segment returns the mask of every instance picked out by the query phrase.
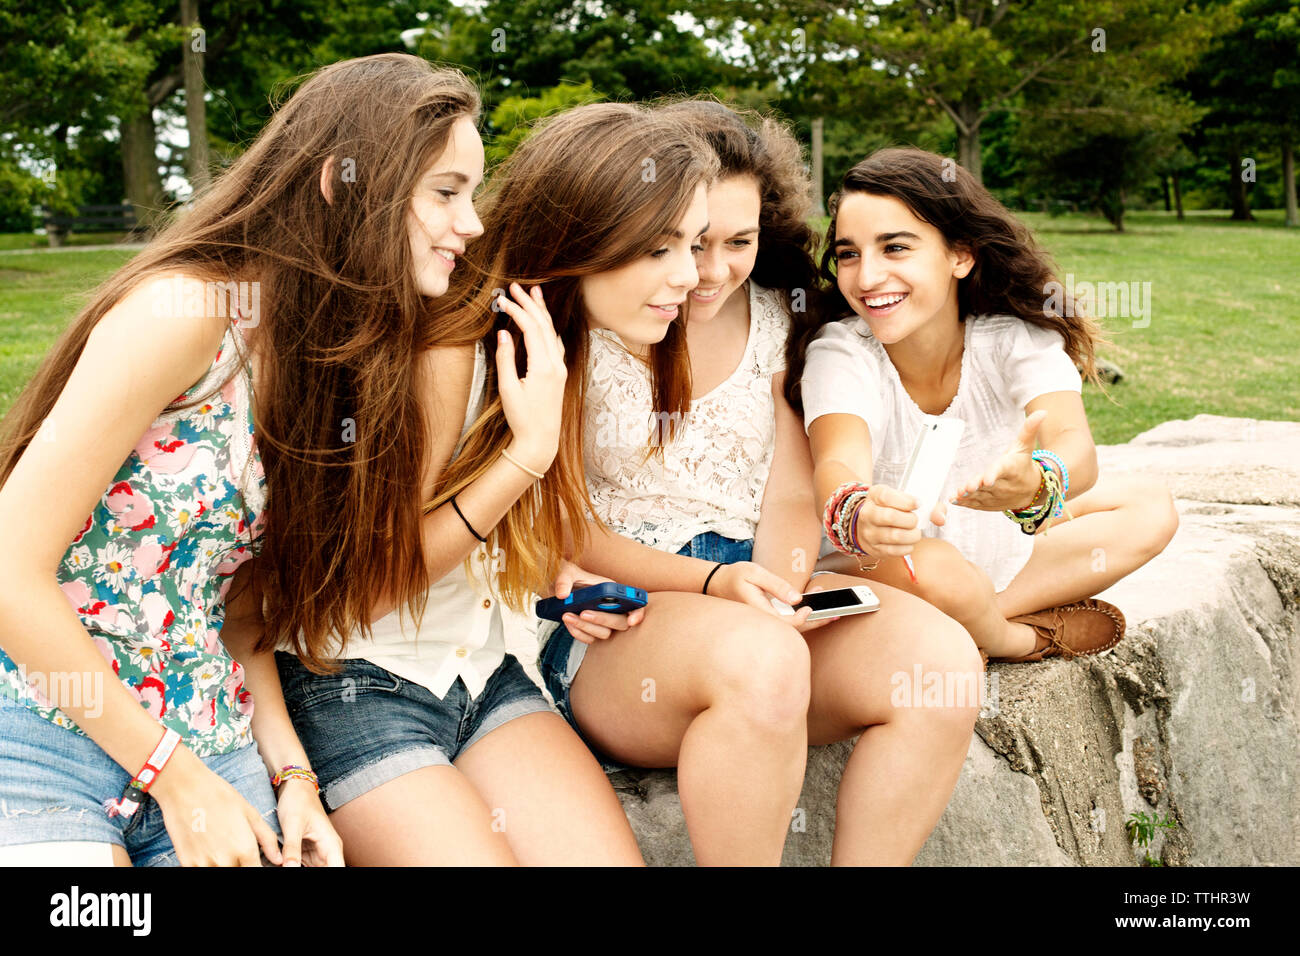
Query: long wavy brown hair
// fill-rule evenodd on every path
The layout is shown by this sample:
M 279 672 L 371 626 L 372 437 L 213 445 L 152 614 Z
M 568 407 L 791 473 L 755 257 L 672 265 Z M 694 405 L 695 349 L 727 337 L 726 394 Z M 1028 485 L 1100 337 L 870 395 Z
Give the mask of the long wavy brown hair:
M 65 385 L 94 325 L 132 288 L 164 272 L 181 272 L 211 281 L 260 281 L 260 319 L 252 346 L 260 361 L 254 424 L 268 487 L 262 550 L 249 581 L 267 614 L 259 650 L 287 641 L 312 667 L 321 669 L 326 648 L 359 630 L 368 635 L 372 604 L 382 592 L 421 615 L 428 577 L 421 544 L 421 464 L 427 455 L 420 354 L 429 347 L 475 341 L 478 322 L 436 316 L 414 284 L 407 221 L 410 198 L 420 177 L 445 148 L 452 125 L 461 117 L 478 118 L 478 90 L 460 73 L 409 55 L 384 54 L 335 63 L 312 74 L 278 110 L 248 150 L 140 254 L 101 285 L 53 349 L 3 423 L 0 482 L 6 480 Z M 332 203 L 322 197 L 320 174 L 332 157 Z M 355 421 L 355 435 L 345 433 L 346 419 Z
M 915 148 L 888 148 L 877 151 L 850 169 L 830 203 L 831 216 L 819 269 L 825 284 L 816 307 L 797 319 L 788 352 L 787 397 L 796 409 L 803 410 L 799 388 L 807 347 L 821 326 L 853 312 L 838 288 L 834 266 L 837 209 L 844 196 L 857 193 L 894 197 L 907 206 L 916 217 L 937 228 L 950 248 L 963 244 L 972 250 L 976 262 L 968 275 L 958 281 L 958 308 L 961 321 L 983 315 L 1006 314 L 1062 334 L 1066 353 L 1091 381 L 1097 382 L 1096 349 L 1102 342 L 1099 325 L 1070 296 L 1048 297 L 1047 284 L 1058 280 L 1056 266 L 1028 229 L 963 168 L 939 155 Z M 1049 308 L 1050 298 L 1060 298 L 1055 307 Z
M 710 149 L 683 124 L 634 104 L 599 103 L 574 108 L 542 122 L 492 176 L 480 209 L 485 232 L 466 253 L 470 268 L 454 272 L 447 301 L 455 304 L 456 323 L 476 326 L 489 354 L 488 404 L 464 438 L 457 458 L 442 472 L 432 506 L 445 501 L 479 476 L 511 438 L 495 385 L 495 328 L 506 328 L 515 339 L 517 362 L 523 375 L 525 351 L 521 334 L 506 315 L 493 313 L 492 299 L 512 281 L 541 285 L 556 332 L 562 337 L 568 370 L 559 453 L 546 475 L 510 512 L 489 538 L 510 547 L 514 560 L 505 567 L 499 582 L 503 600 L 513 604 L 552 580 L 561 555 L 543 545 L 559 539 L 566 521 L 579 550 L 582 544 L 587 497 L 582 451 L 589 321 L 581 290 L 581 278 L 615 269 L 656 250 L 685 213 L 697 186 L 716 175 L 717 161 Z M 690 400 L 690 378 L 684 326 L 674 321 L 652 364 L 656 408 L 686 413 Z
M 750 175 L 758 181 L 761 202 L 756 257 L 751 277 L 758 285 L 778 291 L 790 312 L 804 311 L 820 282 L 815 256 L 818 235 L 807 223 L 812 208 L 811 185 L 798 141 L 788 127 L 776 119 L 751 110 L 728 106 L 715 100 L 698 98 L 675 101 L 661 107 L 662 114 L 681 119 L 704 138 L 718 157 L 720 165 L 719 179 Z

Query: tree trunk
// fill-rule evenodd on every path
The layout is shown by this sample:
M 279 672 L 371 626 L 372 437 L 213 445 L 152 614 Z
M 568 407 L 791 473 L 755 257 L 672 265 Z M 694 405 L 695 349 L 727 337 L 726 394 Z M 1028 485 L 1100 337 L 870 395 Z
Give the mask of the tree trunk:
M 824 154 L 823 150 L 824 128 L 824 120 L 821 116 L 811 119 L 811 153 L 810 158 L 812 186 L 812 196 L 814 212 L 818 216 L 825 214 L 824 190 Z
M 163 203 L 163 192 L 156 153 L 156 133 L 151 110 L 147 110 L 141 114 L 121 121 L 120 128 L 124 181 L 128 200 L 134 207 L 138 228 L 151 232 L 160 220 Z
M 957 112 L 962 121 L 958 128 L 958 163 L 973 176 L 976 182 L 982 184 L 982 161 L 979 132 L 981 120 L 979 105 L 973 98 L 965 98 L 958 105 Z
M 1176 218 L 1181 221 L 1185 218 L 1181 189 L 1181 182 L 1180 173 L 1176 171 L 1171 174 L 1176 212 Z
M 1285 225 L 1289 227 L 1300 226 L 1300 216 L 1297 209 L 1297 197 L 1296 174 L 1294 162 L 1294 145 L 1288 135 L 1283 140 L 1281 145 L 1283 168 L 1285 204 L 1286 214 Z
M 182 51 L 182 64 L 186 105 L 187 128 L 189 135 L 189 147 L 187 155 L 187 170 L 192 188 L 196 194 L 206 186 L 210 178 L 210 158 L 206 124 L 206 112 L 203 75 L 204 47 L 193 34 L 192 28 L 199 24 L 198 0 L 181 0 L 181 23 L 187 29 Z
M 1253 219 L 1249 206 L 1249 197 L 1246 183 L 1243 178 L 1242 156 L 1239 148 L 1234 145 L 1231 151 L 1230 159 L 1231 163 L 1231 176 L 1230 193 L 1232 205 L 1231 220 L 1248 221 Z
M 1169 176 L 1161 174 L 1161 181 L 1163 193 L 1164 207 L 1166 212 L 1172 212 Z

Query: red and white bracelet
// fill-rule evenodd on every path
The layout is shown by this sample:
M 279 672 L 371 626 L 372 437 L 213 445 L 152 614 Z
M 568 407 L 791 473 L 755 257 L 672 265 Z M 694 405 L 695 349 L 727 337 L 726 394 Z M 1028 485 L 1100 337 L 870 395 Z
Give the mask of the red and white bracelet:
M 147 802 L 149 792 L 155 781 L 181 741 L 179 733 L 171 729 L 166 729 L 163 736 L 141 770 L 128 782 L 121 796 L 115 800 L 106 800 L 103 805 L 109 817 L 118 817 L 129 818 Z

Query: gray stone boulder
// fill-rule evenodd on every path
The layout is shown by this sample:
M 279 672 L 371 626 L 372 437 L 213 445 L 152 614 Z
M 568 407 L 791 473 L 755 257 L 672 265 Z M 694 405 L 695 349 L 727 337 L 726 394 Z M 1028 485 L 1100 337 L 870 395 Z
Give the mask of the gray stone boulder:
M 1168 485 L 1176 497 L 1182 525 L 1168 548 L 1157 559 L 1100 596 L 1124 610 L 1129 634 L 1114 650 L 1095 657 L 990 667 L 987 700 L 952 800 L 917 860 L 918 865 L 1136 865 L 1144 854 L 1130 845 L 1123 822 L 1135 811 L 1173 816 L 1178 828 L 1159 831 L 1149 851 L 1167 865 L 1300 864 L 1300 732 L 1300 666 L 1300 424 L 1203 416 L 1162 424 L 1124 445 L 1099 448 L 1103 474 L 1146 474 Z M 612 778 L 649 864 L 689 865 L 693 860 L 672 770 L 618 773 Z M 824 865 L 829 862 L 839 775 L 852 743 L 810 749 L 805 785 L 782 861 L 787 865 Z

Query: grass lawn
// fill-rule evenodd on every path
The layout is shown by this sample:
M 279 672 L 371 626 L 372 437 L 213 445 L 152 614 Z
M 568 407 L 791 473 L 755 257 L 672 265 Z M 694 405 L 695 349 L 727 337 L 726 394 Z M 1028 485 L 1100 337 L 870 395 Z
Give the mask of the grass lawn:
M 88 299 L 92 290 L 135 254 L 135 250 L 44 251 L 18 255 L 0 255 L 0 413 L 6 412 L 57 337 Z
M 1042 214 L 1023 214 L 1061 269 L 1077 281 L 1150 283 L 1149 327 L 1136 327 L 1132 318 L 1102 318 L 1108 344 L 1100 353 L 1120 365 L 1126 378 L 1108 389 L 1109 399 L 1094 386 L 1086 386 L 1085 403 L 1097 442 L 1120 443 L 1160 422 L 1207 413 L 1265 419 L 1300 419 L 1300 230 L 1283 228 L 1281 211 L 1266 210 L 1257 223 L 1234 223 L 1222 212 L 1190 213 L 1182 224 L 1167 213 L 1129 213 L 1124 234 L 1115 234 L 1103 220 L 1077 215 L 1052 218 Z
M 1300 230 L 1284 230 L 1280 211 L 1263 211 L 1257 223 L 1233 223 L 1222 211 L 1191 213 L 1182 224 L 1164 212 L 1132 212 L 1126 218 L 1126 233 L 1116 235 L 1102 219 L 1081 215 L 1023 214 L 1061 268 L 1078 282 L 1150 283 L 1149 326 L 1134 327 L 1134 318 L 1103 318 L 1108 344 L 1100 353 L 1120 365 L 1126 378 L 1108 389 L 1110 398 L 1088 385 L 1084 396 L 1095 436 L 1102 443 L 1122 442 L 1164 420 L 1206 413 L 1273 419 L 1300 420 Z M 0 413 L 4 412 L 91 289 L 134 253 L 130 249 L 0 255 Z M 0 249 L 29 248 L 32 237 L 0 236 Z
M 128 233 L 121 231 L 102 231 L 71 234 L 65 237 L 64 246 L 107 245 L 122 242 L 128 239 Z M 31 249 L 49 249 L 49 242 L 46 236 L 27 233 L 0 233 L 0 250 Z

